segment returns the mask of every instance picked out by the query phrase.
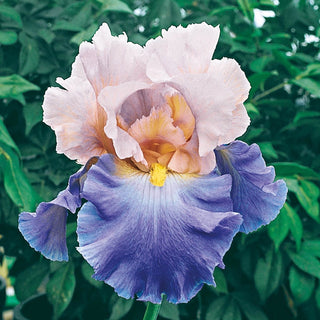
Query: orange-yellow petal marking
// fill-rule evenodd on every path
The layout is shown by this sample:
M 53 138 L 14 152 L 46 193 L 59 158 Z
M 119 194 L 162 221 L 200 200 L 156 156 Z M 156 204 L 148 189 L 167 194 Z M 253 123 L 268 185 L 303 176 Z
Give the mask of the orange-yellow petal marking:
M 192 135 L 195 128 L 195 119 L 190 108 L 183 97 L 182 96 L 178 94 L 174 94 L 174 95 L 167 97 L 167 102 L 170 107 L 172 111 L 173 125 L 179 127 L 183 132 L 186 140 L 188 140 L 191 136 Z
M 166 179 L 167 173 L 167 168 L 164 166 L 158 163 L 154 163 L 151 165 L 150 174 L 150 181 L 153 185 L 161 187 L 164 185 Z

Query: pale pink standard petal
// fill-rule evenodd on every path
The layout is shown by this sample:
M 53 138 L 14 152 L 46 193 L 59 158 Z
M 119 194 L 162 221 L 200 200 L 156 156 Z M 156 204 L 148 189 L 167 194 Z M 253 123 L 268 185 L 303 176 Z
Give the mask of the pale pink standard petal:
M 144 158 L 143 153 L 137 141 L 130 136 L 127 132 L 118 126 L 118 122 L 117 115 L 120 114 L 122 106 L 124 103 L 131 95 L 140 90 L 149 88 L 151 84 L 135 81 L 137 82 L 128 82 L 115 86 L 109 86 L 103 89 L 99 95 L 98 100 L 100 104 L 104 109 L 107 115 L 108 119 L 104 129 L 106 136 L 113 140 L 113 145 L 117 156 L 122 159 L 133 157 L 138 162 L 142 162 L 145 166 L 147 164 Z
M 87 80 L 74 76 L 66 80 L 59 78 L 56 81 L 68 90 L 53 87 L 48 89 L 45 94 L 43 106 L 44 114 L 44 122 L 50 126 L 55 130 L 57 138 L 57 152 L 66 154 L 71 159 L 76 159 L 79 163 L 84 164 L 87 160 L 93 156 L 102 154 L 108 152 L 112 152 L 113 149 L 111 140 L 106 137 L 103 130 L 106 119 L 106 115 L 103 109 L 97 105 L 95 94 L 90 84 Z
M 143 50 L 141 46 L 127 41 L 127 36 L 124 34 L 117 37 L 112 36 L 108 25 L 104 22 L 93 37 L 93 43 L 83 42 L 80 46 L 79 54 L 86 76 L 98 95 L 99 93 L 104 87 L 118 85 L 127 81 L 137 80 L 146 81 L 147 79 L 145 75 L 144 67 Z
M 180 26 L 176 27 L 171 27 L 167 30 L 162 30 L 162 37 L 150 40 L 146 43 L 145 54 L 148 60 L 147 65 L 147 74 L 150 79 L 155 82 L 165 81 L 176 75 L 183 73 L 201 73 L 206 72 L 209 67 L 219 36 L 219 27 L 214 27 L 204 23 L 198 24 L 192 24 L 185 28 Z
M 198 138 L 196 134 L 193 134 L 192 138 L 184 145 L 180 147 L 175 151 L 170 160 L 168 164 L 168 168 L 176 172 L 183 173 L 191 173 L 208 174 L 214 169 L 216 164 L 214 152 L 213 151 L 209 152 L 206 156 L 200 158 L 198 150 L 199 148 Z
M 199 155 L 202 157 L 206 155 L 219 145 L 231 142 L 244 133 L 249 124 L 250 120 L 242 104 L 248 96 L 250 85 L 244 74 L 237 63 L 231 59 L 225 59 L 221 60 L 214 60 L 207 73 L 194 75 L 188 74 L 176 76 L 168 83 L 183 95 L 191 109 L 196 120 L 196 130 L 199 140 Z

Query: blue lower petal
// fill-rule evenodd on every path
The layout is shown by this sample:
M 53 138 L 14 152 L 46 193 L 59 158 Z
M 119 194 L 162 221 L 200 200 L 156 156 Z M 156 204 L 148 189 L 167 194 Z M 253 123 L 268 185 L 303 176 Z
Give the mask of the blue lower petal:
M 218 176 L 214 173 L 199 178 L 193 177 L 184 178 L 180 175 L 169 174 L 163 187 L 153 186 L 149 180 L 149 174 L 132 170 L 130 174 L 120 174 L 119 165 L 113 162 L 113 156 L 103 155 L 88 173 L 83 190 L 83 197 L 89 201 L 83 206 L 78 215 L 78 229 L 79 251 L 95 270 L 94 278 L 101 280 L 114 287 L 119 296 L 132 299 L 135 295 L 141 300 L 160 303 L 162 293 L 166 294 L 168 300 L 173 303 L 187 302 L 199 291 L 204 283 L 214 284 L 212 273 L 216 265 L 223 267 L 222 260 L 242 222 L 241 215 L 232 212 L 232 203 L 230 199 L 231 179 L 230 175 Z
M 36 210 L 36 213 L 22 212 L 19 216 L 19 229 L 24 237 L 34 249 L 41 252 L 48 259 L 60 261 L 67 261 L 68 257 L 66 241 L 66 223 L 68 210 L 74 213 L 81 204 L 80 192 L 87 172 L 93 163 L 96 162 L 96 158 L 93 158 L 88 161 L 87 165 L 69 178 L 69 182 L 67 188 L 58 194 L 57 198 L 50 202 L 44 202 L 40 203 Z
M 240 213 L 243 218 L 243 223 L 239 230 L 246 233 L 256 230 L 261 226 L 269 223 L 276 218 L 286 199 L 287 189 L 285 182 L 281 180 L 274 182 L 275 175 L 274 168 L 270 166 L 266 167 L 265 161 L 263 160 L 261 152 L 258 145 L 254 144 L 250 146 L 243 142 L 239 141 L 235 141 L 228 145 L 219 147 L 215 151 L 218 169 L 223 174 L 230 174 L 232 177 L 232 187 L 231 196 L 233 203 L 233 210 Z

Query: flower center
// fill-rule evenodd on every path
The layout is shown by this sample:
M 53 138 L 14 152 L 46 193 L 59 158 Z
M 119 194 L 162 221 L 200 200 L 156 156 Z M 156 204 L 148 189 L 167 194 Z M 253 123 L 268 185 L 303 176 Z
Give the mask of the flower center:
M 150 181 L 153 185 L 161 187 L 164 185 L 166 178 L 167 174 L 167 170 L 166 166 L 164 166 L 158 163 L 154 163 L 151 165 L 150 174 Z

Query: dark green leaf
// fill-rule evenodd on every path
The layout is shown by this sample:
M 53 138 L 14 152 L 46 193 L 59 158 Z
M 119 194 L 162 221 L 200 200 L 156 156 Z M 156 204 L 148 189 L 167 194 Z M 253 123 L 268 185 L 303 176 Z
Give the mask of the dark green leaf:
M 288 251 L 288 253 L 290 257 L 296 266 L 305 272 L 319 279 L 320 279 L 320 261 L 313 255 L 312 254 L 301 251 L 299 253 L 295 253 L 290 251 Z
M 299 201 L 302 206 L 310 216 L 318 222 L 320 222 L 319 211 L 319 204 L 318 200 L 320 193 L 320 191 L 318 187 L 313 183 L 309 181 L 303 180 L 301 180 L 299 186 L 298 190 L 296 193 L 296 195 Z
M 94 272 L 92 267 L 85 261 L 84 260 L 81 266 L 81 270 L 84 277 L 90 284 L 98 288 L 101 288 L 104 284 L 103 282 L 99 281 L 96 280 L 92 278 L 92 276 Z
M 273 250 L 269 249 L 266 253 L 265 257 L 259 259 L 255 269 L 254 277 L 255 285 L 259 293 L 261 300 L 264 301 L 278 288 L 281 279 L 282 269 L 283 267 L 282 256 L 279 251 L 279 253 L 275 253 Z
M 278 155 L 271 142 L 261 142 L 257 143 L 259 144 L 261 151 L 263 155 L 266 159 L 275 160 L 273 159 L 278 159 Z
M 287 218 L 289 222 L 290 228 L 291 233 L 296 243 L 297 250 L 299 251 L 301 243 L 303 232 L 303 227 L 302 222 L 299 216 L 295 211 L 289 204 L 285 203 L 283 209 L 282 209 L 286 214 L 288 218 Z
M 320 180 L 320 175 L 312 169 L 294 162 L 280 162 L 276 163 L 272 163 L 272 164 L 275 168 L 277 176 L 286 177 L 294 176 L 298 175 L 307 178 L 315 178 Z
M 22 93 L 29 91 L 36 90 L 40 90 L 39 87 L 26 80 L 18 75 L 14 74 L 15 75 L 0 77 L 0 98 L 8 98 L 15 99 L 22 103 L 23 105 L 25 102 Z
M 27 268 L 20 273 L 16 278 L 15 284 L 14 289 L 15 287 L 15 293 L 17 297 L 21 302 L 40 291 L 39 289 L 45 277 L 49 271 L 49 264 L 47 260 L 43 260 Z M 45 290 L 45 286 L 41 291 L 44 292 Z
M 179 320 L 179 312 L 178 305 L 167 302 L 167 300 L 164 300 L 162 303 L 159 314 L 162 317 L 172 320 Z
M 309 78 L 300 78 L 302 79 L 297 79 L 291 80 L 291 82 L 300 87 L 306 90 L 316 97 L 320 98 L 320 81 Z
M 249 0 L 237 0 L 237 2 L 241 10 L 245 17 L 246 17 L 251 21 L 255 20 L 254 19 L 254 15 L 253 8 L 251 8 Z
M 93 24 L 87 29 L 78 33 L 72 37 L 70 41 L 71 43 L 75 43 L 76 45 L 80 45 L 81 42 L 90 40 L 95 32 L 97 31 L 98 27 L 98 25 L 97 24 Z
M 0 142 L 4 144 L 5 144 L 10 147 L 20 156 L 20 152 L 17 146 L 11 137 L 2 119 L 0 117 Z
M 250 301 L 246 300 L 241 300 L 241 302 L 239 304 L 240 307 L 243 312 L 248 319 L 249 320 L 268 320 L 267 316 L 264 313 L 258 306 Z
M 0 44 L 6 45 L 10 45 L 16 43 L 16 42 L 18 38 L 16 32 L 8 30 L 4 31 L 0 30 Z
M 213 319 L 218 320 L 222 319 L 222 318 L 225 313 L 225 309 L 226 309 L 229 302 L 229 300 L 228 296 L 224 296 L 216 299 L 210 304 L 206 314 L 205 320 L 211 320 Z
M 116 301 L 113 305 L 112 307 L 112 311 L 110 317 L 107 319 L 112 320 L 119 320 L 129 312 L 133 304 L 133 299 L 130 299 L 128 300 L 118 297 Z
M 318 309 L 320 309 L 320 283 L 319 283 L 315 293 L 316 306 L 317 304 Z
M 305 252 L 314 256 L 320 258 L 320 240 L 315 239 L 313 240 L 305 240 L 302 244 L 301 251 Z
M 19 41 L 21 42 L 22 46 L 20 53 L 19 62 L 19 67 L 20 73 L 21 75 L 25 75 L 34 71 L 38 65 L 39 61 L 39 49 L 36 41 L 33 39 L 29 37 L 23 32 L 21 32 L 19 36 Z
M 38 123 L 42 121 L 43 111 L 40 104 L 36 102 L 32 102 L 34 103 L 29 103 L 24 106 L 23 111 L 24 116 L 26 124 L 26 135 L 28 135 L 33 127 Z
M 4 5 L 0 5 L 0 15 L 4 16 L 16 22 L 19 27 L 23 27 L 22 22 L 20 15 L 14 8 Z
M 76 282 L 74 272 L 74 266 L 72 262 L 68 262 L 61 265 L 61 267 L 57 270 L 54 273 L 51 277 L 47 285 L 47 292 L 48 298 L 53 307 L 54 311 L 54 319 L 58 319 L 59 317 L 68 306 L 72 298 L 75 287 Z
M 151 11 L 150 18 L 154 24 L 156 22 L 155 21 L 159 20 L 159 28 L 167 28 L 172 24 L 179 24 L 181 21 L 181 15 L 180 8 L 177 3 L 173 0 L 165 0 L 161 1 L 156 1 L 152 2 L 152 4 L 150 8 Z
M 102 3 L 103 7 L 99 10 L 102 12 L 106 12 L 111 11 L 129 13 L 133 13 L 132 11 L 126 3 L 122 1 L 118 0 L 98 0 L 98 2 Z
M 287 217 L 285 210 L 282 208 L 277 218 L 268 225 L 268 234 L 273 241 L 275 245 L 276 249 L 276 251 L 278 250 L 281 244 L 286 237 L 288 235 L 290 226 L 290 222 Z
M 289 278 L 290 288 L 293 295 L 297 304 L 300 304 L 306 301 L 311 297 L 315 284 L 315 278 L 308 275 L 303 272 L 300 271 L 293 266 L 291 266 L 289 274 Z
M 4 178 L 4 183 L 5 189 L 12 201 L 21 209 L 25 211 L 34 211 L 36 206 L 40 201 L 39 197 L 30 184 L 20 166 L 20 163 L 17 154 L 10 148 L 5 145 L 0 144 L 0 170 L 2 171 Z
M 216 286 L 214 289 L 214 291 L 227 294 L 228 292 L 228 288 L 226 279 L 223 272 L 220 268 L 216 267 L 214 271 L 214 280 L 216 284 Z

